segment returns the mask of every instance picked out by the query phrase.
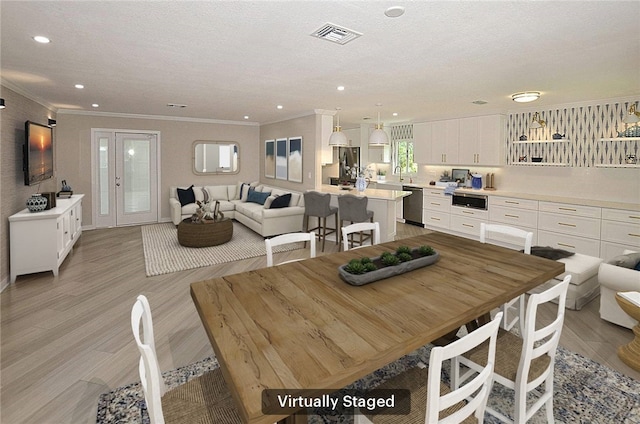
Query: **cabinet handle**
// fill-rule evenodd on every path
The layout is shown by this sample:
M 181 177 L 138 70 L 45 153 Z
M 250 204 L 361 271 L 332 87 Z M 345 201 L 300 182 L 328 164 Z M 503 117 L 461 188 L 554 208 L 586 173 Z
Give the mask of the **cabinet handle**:
M 470 211 L 467 211 L 463 210 L 462 213 L 469 214 L 473 215 L 474 213 Z
M 430 217 L 431 221 L 432 220 L 440 221 L 440 219 L 435 217 Z
M 560 246 L 572 248 L 575 248 L 575 246 L 571 245 L 558 242 L 557 244 Z
M 473 228 L 474 226 L 475 225 L 467 224 L 463 223 L 462 225 L 468 227 Z
M 635 237 L 640 237 L 640 234 L 636 234 L 630 233 L 627 235 Z
M 505 201 L 505 203 L 514 204 L 518 205 L 521 203 L 514 201 Z
M 572 227 L 576 227 L 576 225 L 574 224 L 565 223 L 559 222 L 558 225 L 560 225 Z
M 640 219 L 640 216 L 636 216 L 630 215 L 629 218 L 636 219 Z
M 515 218 L 519 218 L 519 216 L 517 215 L 506 214 L 503 216 L 508 217 Z
M 560 207 L 557 209 L 562 210 L 575 212 L 578 210 L 571 208 Z
M 432 202 L 429 203 L 432 205 L 440 206 L 440 203 Z

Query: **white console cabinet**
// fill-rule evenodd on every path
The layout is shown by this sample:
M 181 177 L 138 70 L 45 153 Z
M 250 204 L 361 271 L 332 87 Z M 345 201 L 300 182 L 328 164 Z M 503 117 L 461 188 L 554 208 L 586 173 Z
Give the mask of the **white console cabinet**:
M 11 283 L 15 282 L 17 276 L 20 275 L 51 270 L 56 277 L 59 267 L 62 263 L 82 233 L 82 194 L 76 194 L 68 199 L 57 199 L 55 208 L 39 212 L 32 213 L 25 209 L 9 217 L 10 227 L 10 265 Z

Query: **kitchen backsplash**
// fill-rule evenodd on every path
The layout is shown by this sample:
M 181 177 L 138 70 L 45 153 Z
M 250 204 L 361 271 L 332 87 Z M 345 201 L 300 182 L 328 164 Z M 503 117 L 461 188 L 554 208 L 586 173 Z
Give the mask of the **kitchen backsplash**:
M 636 140 L 603 141 L 599 139 L 617 137 L 617 132 L 625 130 L 622 119 L 627 113 L 632 101 L 595 105 L 578 105 L 564 108 L 538 111 L 540 118 L 546 122 L 546 126 L 539 129 L 528 129 L 535 112 L 509 113 L 507 121 L 508 164 L 517 163 L 521 156 L 526 156 L 529 163 L 532 157 L 541 157 L 544 163 L 566 164 L 571 167 L 592 167 L 598 164 L 623 164 L 627 155 L 640 156 L 639 146 L 640 142 Z M 538 143 L 512 143 L 525 134 L 527 141 L 552 140 L 555 133 L 564 135 L 568 142 Z

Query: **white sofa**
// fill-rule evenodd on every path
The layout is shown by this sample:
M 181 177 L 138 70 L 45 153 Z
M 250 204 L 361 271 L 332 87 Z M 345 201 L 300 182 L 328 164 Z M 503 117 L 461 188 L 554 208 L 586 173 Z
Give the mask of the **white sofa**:
M 196 201 L 203 201 L 205 197 L 204 189 L 210 201 L 220 201 L 220 209 L 226 217 L 235 219 L 264 237 L 293 232 L 303 231 L 304 197 L 299 193 L 274 187 L 252 183 L 251 185 L 254 190 L 262 193 L 271 192 L 264 205 L 247 201 L 247 185 L 243 197 L 241 191 L 242 183 L 236 185 L 230 185 L 195 187 L 193 189 Z M 191 217 L 197 209 L 197 203 L 181 205 L 177 192 L 177 187 L 171 187 L 169 199 L 172 221 L 176 226 L 184 219 Z M 287 207 L 272 209 L 270 205 L 276 196 L 281 196 L 291 192 L 291 199 Z
M 602 263 L 599 268 L 598 277 L 600 288 L 600 314 L 601 318 L 615 324 L 629 328 L 633 328 L 637 323 L 622 310 L 616 301 L 615 296 L 617 292 L 627 292 L 631 291 L 640 292 L 640 272 L 623 266 L 614 265 L 616 258 L 614 258 L 607 263 Z M 624 250 L 625 255 L 637 253 L 629 250 Z

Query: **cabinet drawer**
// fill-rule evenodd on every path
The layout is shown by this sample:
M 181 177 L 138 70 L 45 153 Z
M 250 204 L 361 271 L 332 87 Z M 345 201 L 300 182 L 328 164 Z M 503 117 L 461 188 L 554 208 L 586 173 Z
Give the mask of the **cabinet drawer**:
M 439 197 L 447 199 L 451 199 L 451 196 L 445 196 L 444 194 L 444 190 L 440 189 L 435 189 L 431 188 L 431 189 L 427 188 L 423 188 L 423 197 L 434 197 L 438 198 Z
M 443 212 L 450 213 L 451 207 L 450 198 L 437 198 L 429 196 L 424 196 L 423 201 L 423 208 L 435 211 L 439 211 Z
M 487 210 L 485 210 L 463 207 L 451 206 L 451 214 L 454 215 L 470 217 L 483 220 L 488 222 L 489 214 Z
M 600 256 L 599 254 L 600 240 L 589 239 L 565 234 L 560 234 L 556 232 L 550 232 L 542 230 L 538 230 L 538 240 L 537 244 L 543 246 L 549 246 L 555 248 L 562 249 L 578 253 L 596 257 Z
M 450 218 L 451 216 L 449 212 L 441 212 L 425 209 L 423 209 L 423 224 L 428 228 L 432 228 L 432 227 L 448 229 L 450 226 Z
M 491 205 L 489 209 L 489 218 L 491 222 L 497 222 L 517 226 L 521 226 L 533 228 L 537 227 L 537 219 L 538 213 L 536 210 L 522 209 Z
M 605 262 L 617 256 L 624 254 L 624 250 L 636 251 L 640 251 L 640 249 L 636 246 L 631 246 L 620 244 L 605 241 L 601 241 L 600 249 L 601 257 Z
M 490 196 L 489 201 L 490 209 L 494 206 L 514 207 L 519 209 L 538 210 L 538 200 L 521 199 L 508 197 Z
M 479 240 L 480 232 L 480 227 L 481 223 L 486 221 L 479 219 L 471 218 L 464 216 L 451 214 L 451 218 L 450 229 L 456 231 L 472 235 Z
M 614 209 L 608 209 L 604 208 L 602 211 L 602 219 L 605 220 L 619 221 L 621 222 L 634 223 L 640 226 L 640 212 L 628 210 Z
M 640 246 L 640 223 L 636 224 L 636 225 L 624 222 L 612 221 L 606 221 L 602 220 L 602 241 L 609 241 L 634 246 Z
M 589 206 L 578 205 L 549 202 L 541 202 L 539 204 L 539 210 L 541 211 L 561 214 L 594 218 L 601 218 L 601 208 Z
M 538 228 L 563 234 L 568 234 L 596 239 L 600 239 L 600 220 L 598 219 L 575 216 L 564 216 L 559 214 L 544 212 L 540 212 L 538 216 Z

